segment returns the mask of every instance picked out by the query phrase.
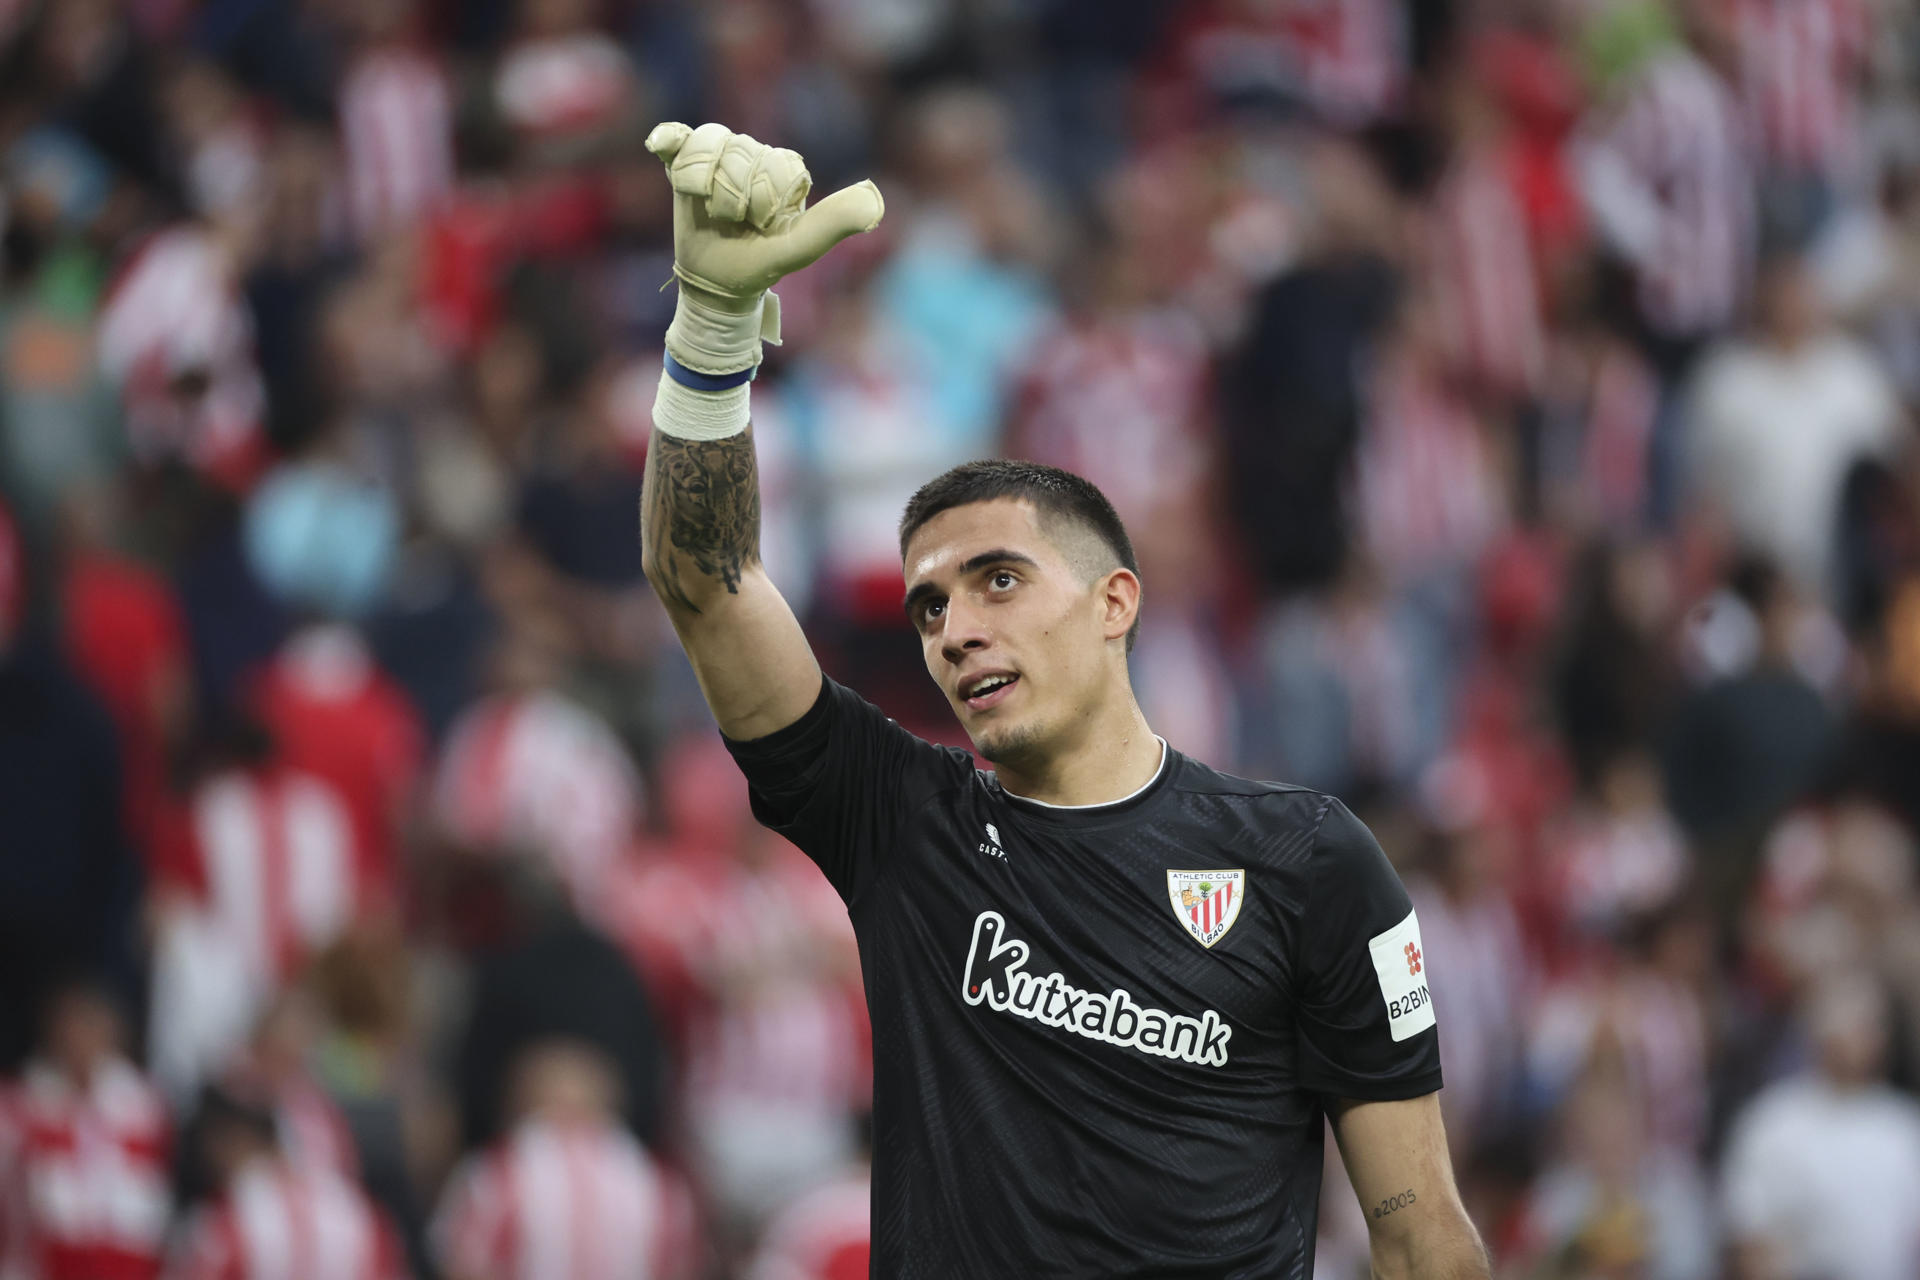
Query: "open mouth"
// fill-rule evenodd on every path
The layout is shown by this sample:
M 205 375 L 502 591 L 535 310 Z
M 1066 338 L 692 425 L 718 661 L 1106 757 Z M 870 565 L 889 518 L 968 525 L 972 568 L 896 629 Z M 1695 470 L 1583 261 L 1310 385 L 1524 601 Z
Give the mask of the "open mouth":
M 1009 673 L 993 673 L 972 679 L 961 688 L 962 701 L 972 710 L 981 711 L 996 705 L 1007 697 L 1019 680 L 1019 676 Z

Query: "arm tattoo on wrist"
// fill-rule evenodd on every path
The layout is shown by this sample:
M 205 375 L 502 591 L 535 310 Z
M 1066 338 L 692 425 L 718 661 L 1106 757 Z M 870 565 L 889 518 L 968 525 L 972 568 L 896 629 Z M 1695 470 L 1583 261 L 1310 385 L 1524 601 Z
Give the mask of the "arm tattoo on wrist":
M 1409 1189 L 1384 1200 L 1373 1207 L 1372 1216 L 1376 1219 L 1383 1218 L 1416 1202 L 1414 1189 Z
M 751 426 L 741 434 L 714 441 L 686 440 L 653 431 L 642 497 L 643 553 L 654 590 L 668 602 L 697 613 L 687 578 L 696 574 L 717 580 L 731 593 L 737 595 L 744 567 L 758 560 L 760 497 Z

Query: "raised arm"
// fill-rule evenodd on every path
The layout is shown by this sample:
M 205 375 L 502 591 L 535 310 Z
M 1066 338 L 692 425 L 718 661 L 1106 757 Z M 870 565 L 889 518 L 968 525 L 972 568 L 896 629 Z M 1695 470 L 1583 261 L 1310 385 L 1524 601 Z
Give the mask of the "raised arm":
M 722 732 L 736 739 L 760 738 L 800 719 L 819 693 L 820 671 L 793 613 L 765 573 L 759 557 L 759 485 L 749 421 L 748 384 L 761 359 L 761 339 L 779 341 L 778 299 L 767 290 L 781 277 L 813 261 L 846 236 L 876 226 L 884 207 L 871 182 L 847 188 L 806 209 L 810 179 L 799 156 L 709 123 L 696 130 L 672 122 L 655 128 L 646 145 L 666 163 L 675 194 L 675 271 L 680 293 L 656 404 L 643 490 L 641 532 L 645 573 L 668 612 Z
M 1405 1100 L 1341 1103 L 1332 1111 L 1333 1126 L 1348 1174 L 1368 1221 L 1372 1273 L 1379 1280 L 1488 1280 L 1490 1267 L 1486 1252 L 1461 1202 L 1454 1178 L 1436 1093 Z

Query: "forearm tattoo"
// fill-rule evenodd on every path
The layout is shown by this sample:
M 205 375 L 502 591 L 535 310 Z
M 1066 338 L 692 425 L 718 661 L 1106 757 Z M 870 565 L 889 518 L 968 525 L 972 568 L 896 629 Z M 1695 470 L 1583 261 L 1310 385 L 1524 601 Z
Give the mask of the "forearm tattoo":
M 1373 1207 L 1372 1216 L 1377 1219 L 1387 1216 L 1416 1202 L 1414 1189 L 1409 1189 L 1382 1201 Z
M 642 510 L 643 554 L 651 584 L 662 599 L 697 614 L 695 575 L 718 580 L 729 592 L 737 595 L 744 567 L 758 560 L 760 517 L 759 483 L 750 427 L 740 434 L 716 441 L 687 440 L 653 431 L 643 483 Z

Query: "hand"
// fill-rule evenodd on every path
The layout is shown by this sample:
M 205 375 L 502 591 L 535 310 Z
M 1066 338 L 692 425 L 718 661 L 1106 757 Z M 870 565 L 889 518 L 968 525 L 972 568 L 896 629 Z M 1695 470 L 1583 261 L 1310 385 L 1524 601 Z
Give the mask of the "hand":
M 806 207 L 811 181 L 800 155 L 786 148 L 773 148 L 712 122 L 694 129 L 678 122 L 659 124 L 646 139 L 647 149 L 665 161 L 675 194 L 674 234 L 675 274 L 680 284 L 680 302 L 667 338 L 667 351 L 682 365 L 705 374 L 728 374 L 759 364 L 761 339 L 779 342 L 778 302 L 768 291 L 780 278 L 816 260 L 844 238 L 876 227 L 885 209 L 878 189 L 870 180 L 855 184 Z

